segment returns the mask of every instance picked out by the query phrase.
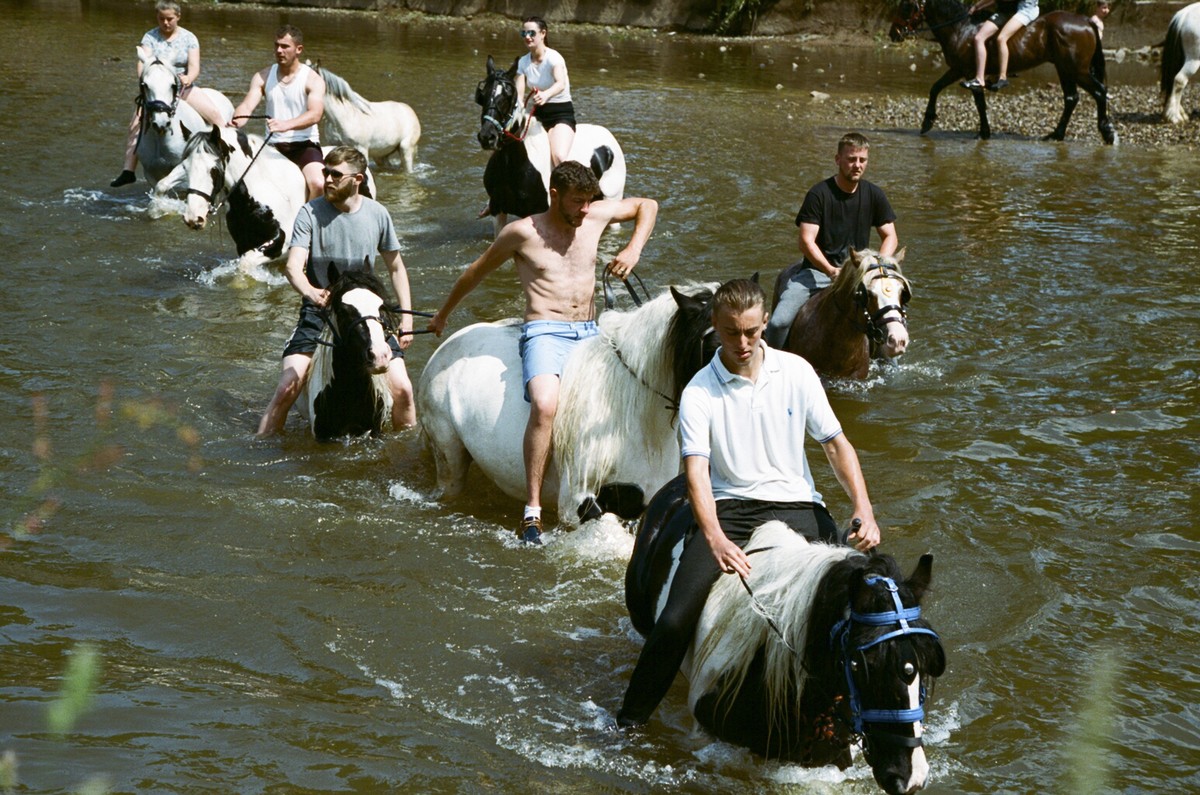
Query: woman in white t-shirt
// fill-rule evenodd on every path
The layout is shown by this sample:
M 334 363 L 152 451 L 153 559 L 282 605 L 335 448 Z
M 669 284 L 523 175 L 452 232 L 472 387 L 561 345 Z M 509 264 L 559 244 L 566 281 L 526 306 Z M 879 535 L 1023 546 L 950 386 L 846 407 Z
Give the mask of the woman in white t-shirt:
M 159 0 L 156 4 L 157 27 L 147 32 L 138 46 L 174 69 L 179 76 L 181 87 L 179 97 L 189 103 L 208 123 L 223 126 L 224 122 L 220 111 L 202 92 L 193 90 L 195 81 L 200 71 L 200 58 L 199 43 L 195 35 L 179 25 L 181 12 L 179 3 L 174 0 Z M 131 121 L 122 173 L 110 183 L 113 188 L 136 182 L 135 170 L 137 165 L 136 147 L 140 125 L 141 112 L 139 107 Z M 143 67 L 140 59 L 137 65 L 137 73 L 140 80 Z
M 531 15 L 523 21 L 521 35 L 528 52 L 519 59 L 516 80 L 517 95 L 524 102 L 526 88 L 531 89 L 532 111 L 549 136 L 551 169 L 567 159 L 573 142 L 576 124 L 566 63 L 561 54 L 546 45 L 548 26 L 544 19 Z

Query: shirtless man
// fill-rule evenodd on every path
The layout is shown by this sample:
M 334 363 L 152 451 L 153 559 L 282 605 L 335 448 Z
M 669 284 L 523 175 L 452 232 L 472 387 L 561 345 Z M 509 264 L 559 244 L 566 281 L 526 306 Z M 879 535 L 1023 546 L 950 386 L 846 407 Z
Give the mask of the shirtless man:
M 594 321 L 595 269 L 599 239 L 609 223 L 633 220 L 636 224 L 630 241 L 607 266 L 608 272 L 623 280 L 632 272 L 653 229 L 657 216 L 658 202 L 643 198 L 593 201 L 599 186 L 591 169 L 571 160 L 557 165 L 550 176 L 549 210 L 506 225 L 492 245 L 460 275 L 428 327 L 440 336 L 452 311 L 485 277 L 509 259 L 514 259 L 526 302 L 520 347 L 526 398 L 532 404 L 523 444 L 528 500 L 518 534 L 528 543 L 539 543 L 542 530 L 540 492 L 551 449 L 551 430 L 557 407 L 562 366 L 575 343 L 599 333 Z
M 268 141 L 302 170 L 306 183 L 306 202 L 321 196 L 324 188 L 323 155 L 319 140 L 318 125 L 324 113 L 325 82 L 318 72 L 299 60 L 304 49 L 302 32 L 294 26 L 284 25 L 276 32 L 274 49 L 276 64 L 258 72 L 253 76 L 247 95 L 234 111 L 230 126 L 242 127 L 265 96 L 266 103 Z

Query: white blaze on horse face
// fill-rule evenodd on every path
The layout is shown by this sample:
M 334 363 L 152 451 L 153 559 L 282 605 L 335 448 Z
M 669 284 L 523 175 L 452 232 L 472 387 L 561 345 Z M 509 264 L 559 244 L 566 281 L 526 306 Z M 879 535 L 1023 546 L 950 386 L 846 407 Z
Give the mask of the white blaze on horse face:
M 176 77 L 173 69 L 163 63 L 143 58 L 142 87 L 144 108 L 150 108 L 153 102 L 155 110 L 146 112 L 149 122 L 160 132 L 166 132 L 171 123 L 171 114 L 163 108 L 171 108 L 176 105 Z
M 898 311 L 893 310 L 884 318 L 886 335 L 884 343 L 886 355 L 890 358 L 899 356 L 905 352 L 909 339 L 907 327 L 901 322 L 902 317 Z M 902 283 L 896 279 L 881 279 L 876 280 L 873 285 L 873 291 L 877 296 L 879 306 L 901 306 L 901 298 L 904 288 Z
M 911 773 L 904 792 L 913 793 L 923 788 L 927 783 L 929 772 L 929 767 L 923 746 L 913 749 L 911 760 Z M 917 709 L 920 705 L 920 694 L 921 678 L 919 674 L 914 677 L 908 689 L 909 700 L 908 709 Z M 923 734 L 923 725 L 918 721 L 913 723 L 913 732 L 915 737 L 920 738 Z
M 356 288 L 345 293 L 341 299 L 344 304 L 355 309 L 360 317 L 376 318 L 361 325 L 368 331 L 370 343 L 369 359 L 372 372 L 381 373 L 386 371 L 391 360 L 392 353 L 381 323 L 378 319 L 384 301 L 378 296 L 365 288 Z

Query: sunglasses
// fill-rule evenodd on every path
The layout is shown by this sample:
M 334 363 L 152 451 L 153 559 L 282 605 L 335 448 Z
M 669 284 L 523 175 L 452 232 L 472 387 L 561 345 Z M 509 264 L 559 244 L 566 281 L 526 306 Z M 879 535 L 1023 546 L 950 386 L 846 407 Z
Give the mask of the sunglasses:
M 353 173 L 342 173 L 326 167 L 322 169 L 322 173 L 325 178 L 332 178 L 336 181 L 340 181 L 345 178 L 357 175 L 357 172 Z
M 533 38 L 537 35 L 537 31 L 522 30 L 519 35 L 523 38 Z

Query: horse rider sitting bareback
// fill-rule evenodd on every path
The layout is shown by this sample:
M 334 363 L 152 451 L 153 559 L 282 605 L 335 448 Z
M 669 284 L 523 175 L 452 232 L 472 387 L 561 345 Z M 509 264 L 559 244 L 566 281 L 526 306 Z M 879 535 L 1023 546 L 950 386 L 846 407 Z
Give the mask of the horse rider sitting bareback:
M 275 64 L 254 74 L 247 95 L 236 108 L 230 126 L 243 127 L 265 96 L 267 141 L 299 167 L 305 176 L 307 201 L 321 196 L 324 188 L 324 163 L 319 138 L 318 124 L 324 115 L 325 82 L 318 72 L 299 60 L 305 47 L 303 33 L 293 25 L 284 25 L 276 31 L 274 44 Z
M 875 228 L 880 238 L 879 255 L 892 256 L 899 246 L 895 225 L 896 216 L 882 189 L 862 178 L 868 166 L 869 143 L 865 136 L 852 131 L 840 138 L 835 159 L 837 174 L 813 186 L 807 193 L 796 219 L 799 230 L 799 247 L 804 259 L 785 269 L 776 282 L 775 303 L 765 337 L 768 344 L 777 349 L 784 347 L 790 327 L 800 308 L 813 294 L 831 284 L 842 264 L 849 257 L 850 249 L 861 250 L 869 246 L 871 229 Z

